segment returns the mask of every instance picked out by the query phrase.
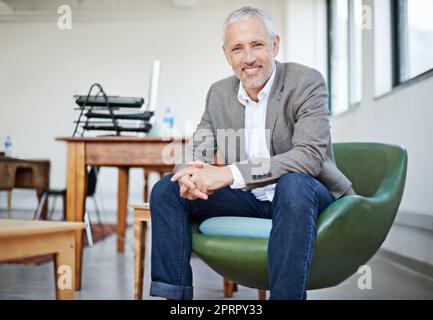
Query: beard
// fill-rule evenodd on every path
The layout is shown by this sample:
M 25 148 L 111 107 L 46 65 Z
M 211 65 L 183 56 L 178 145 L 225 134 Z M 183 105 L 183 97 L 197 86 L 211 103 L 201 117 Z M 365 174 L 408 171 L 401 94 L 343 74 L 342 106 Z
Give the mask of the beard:
M 243 87 L 246 89 L 255 89 L 260 87 L 264 85 L 268 80 L 272 74 L 274 68 L 274 64 L 273 62 L 263 75 L 258 78 L 252 79 L 244 78 L 241 76 L 243 67 L 242 67 L 240 72 L 235 72 L 235 73 L 237 77 L 242 83 Z

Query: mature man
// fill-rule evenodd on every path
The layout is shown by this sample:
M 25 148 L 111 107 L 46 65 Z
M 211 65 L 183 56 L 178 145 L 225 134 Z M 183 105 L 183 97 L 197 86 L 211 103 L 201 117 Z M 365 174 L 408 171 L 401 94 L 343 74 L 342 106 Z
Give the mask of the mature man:
M 152 220 L 152 279 L 150 294 L 171 299 L 192 299 L 193 293 L 190 260 L 192 245 L 190 225 L 191 218 L 203 221 L 211 216 L 240 216 L 272 219 L 272 228 L 269 240 L 268 255 L 270 290 L 270 299 L 306 299 L 306 287 L 316 234 L 316 221 L 320 212 L 337 199 L 345 195 L 354 193 L 350 181 L 336 168 L 331 144 L 326 85 L 320 73 L 308 67 L 293 63 L 282 64 L 274 59 L 278 53 L 280 38 L 275 33 L 271 18 L 262 10 L 249 7 L 243 7 L 230 14 L 225 23 L 223 50 L 228 62 L 232 66 L 235 76 L 214 83 L 209 90 L 206 102 L 206 108 L 192 141 L 187 145 L 186 156 L 191 162 L 177 164 L 175 174 L 164 177 L 153 188 L 150 200 Z M 221 154 L 226 166 L 215 166 L 211 165 L 217 149 Z M 239 142 L 227 146 L 226 140 L 234 137 Z

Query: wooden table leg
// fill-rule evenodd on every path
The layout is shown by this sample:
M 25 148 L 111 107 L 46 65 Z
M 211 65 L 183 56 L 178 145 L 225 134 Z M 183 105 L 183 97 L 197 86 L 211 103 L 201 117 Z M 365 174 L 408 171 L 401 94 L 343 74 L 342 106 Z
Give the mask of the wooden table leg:
M 75 260 L 75 232 L 68 232 L 63 234 L 56 244 L 61 246 L 63 249 L 59 252 L 54 255 L 54 263 L 55 285 L 56 299 L 61 300 L 71 300 L 75 298 L 75 289 L 74 276 L 76 267 Z
M 12 194 L 12 190 L 8 190 L 6 191 L 7 205 L 7 212 L 8 218 L 11 218 L 11 210 Z
M 117 216 L 118 214 L 117 221 L 117 252 L 123 252 L 124 250 L 125 231 L 126 227 L 127 211 L 128 186 L 129 182 L 129 167 L 119 167 L 118 186 L 118 195 Z
M 144 202 L 148 202 L 149 192 L 149 171 L 148 169 L 144 169 Z
M 67 183 L 67 221 L 84 222 L 84 216 L 85 204 L 87 189 L 87 172 L 85 164 L 85 143 L 69 143 L 68 148 Z M 76 235 L 75 242 L 75 259 L 76 263 L 75 274 L 75 290 L 81 290 L 82 263 L 83 243 L 83 237 L 84 235 L 83 230 L 78 230 Z
M 134 222 L 134 300 L 142 300 L 143 296 L 143 282 L 145 263 L 145 247 L 147 228 L 147 222 L 142 220 L 136 219 Z

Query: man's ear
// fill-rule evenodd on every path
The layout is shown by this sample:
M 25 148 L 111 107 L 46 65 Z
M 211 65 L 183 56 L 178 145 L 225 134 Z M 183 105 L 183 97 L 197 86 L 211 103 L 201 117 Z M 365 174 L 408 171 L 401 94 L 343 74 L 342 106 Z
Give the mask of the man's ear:
M 273 52 L 273 56 L 275 57 L 277 56 L 279 51 L 280 39 L 279 35 L 275 35 L 273 42 L 272 51 Z

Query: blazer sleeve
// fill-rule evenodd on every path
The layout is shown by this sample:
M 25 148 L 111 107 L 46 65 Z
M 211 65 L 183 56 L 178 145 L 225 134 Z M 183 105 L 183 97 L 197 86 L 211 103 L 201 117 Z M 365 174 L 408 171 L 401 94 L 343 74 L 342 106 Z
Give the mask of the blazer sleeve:
M 197 127 L 192 137 L 183 150 L 181 158 L 176 160 L 176 165 L 173 172 L 176 172 L 187 166 L 189 162 L 198 160 L 207 163 L 212 163 L 214 159 L 217 149 L 214 131 L 210 116 L 210 97 L 212 93 L 213 87 L 212 85 L 207 94 L 205 111 L 198 126 Z
M 299 99 L 296 100 L 295 105 L 294 123 L 292 139 L 292 149 L 287 152 L 273 156 L 270 158 L 258 158 L 242 162 L 235 163 L 241 172 L 246 184 L 247 189 L 259 187 L 273 183 L 284 174 L 291 172 L 295 172 L 307 174 L 314 177 L 318 176 L 323 167 L 328 146 L 330 142 L 330 131 L 328 101 L 328 93 L 325 82 L 321 74 L 315 69 L 309 74 L 304 75 L 304 79 L 303 84 L 299 87 L 298 92 Z

